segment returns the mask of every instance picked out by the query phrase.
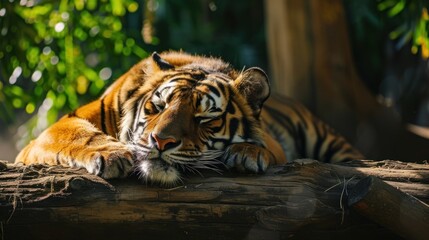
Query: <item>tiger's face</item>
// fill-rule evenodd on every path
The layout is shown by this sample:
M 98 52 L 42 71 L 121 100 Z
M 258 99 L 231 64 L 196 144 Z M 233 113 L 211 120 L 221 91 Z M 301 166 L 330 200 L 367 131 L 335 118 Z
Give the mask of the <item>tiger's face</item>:
M 217 171 L 222 164 L 224 152 L 231 144 L 244 142 L 259 145 L 263 145 L 260 135 L 259 112 L 263 102 L 269 93 L 269 89 L 261 89 L 258 82 L 251 82 L 253 86 L 244 86 L 248 80 L 252 78 L 249 74 L 259 74 L 258 78 L 266 75 L 258 69 L 252 69 L 236 76 L 205 66 L 194 65 L 179 66 L 167 65 L 168 69 L 162 69 L 146 79 L 141 89 L 142 93 L 139 98 L 134 100 L 135 111 L 133 125 L 128 131 L 128 140 L 133 147 L 136 158 L 136 170 L 144 179 L 165 184 L 175 184 L 180 181 L 183 172 L 198 173 L 200 169 L 209 169 Z M 158 60 L 164 64 L 170 64 L 164 60 Z M 246 95 L 261 95 L 250 97 Z

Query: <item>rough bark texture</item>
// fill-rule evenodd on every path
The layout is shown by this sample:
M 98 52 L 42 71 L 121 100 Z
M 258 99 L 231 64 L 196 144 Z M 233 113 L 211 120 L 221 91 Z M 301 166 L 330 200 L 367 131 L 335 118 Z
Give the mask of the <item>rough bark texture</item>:
M 178 239 L 261 239 L 310 238 L 314 239 L 339 238 L 355 239 L 360 238 L 417 238 L 423 235 L 427 236 L 429 227 L 427 219 L 420 219 L 416 216 L 415 221 L 427 221 L 422 223 L 427 228 L 420 234 L 416 235 L 406 231 L 389 230 L 389 223 L 381 222 L 376 219 L 366 218 L 347 205 L 349 194 L 359 180 L 369 175 L 381 178 L 393 187 L 393 193 L 401 193 L 415 201 L 414 208 L 423 213 L 428 211 L 429 193 L 429 165 L 404 163 L 393 161 L 372 162 L 368 161 L 358 161 L 340 165 L 325 164 L 309 160 L 302 161 L 290 164 L 271 168 L 266 175 L 242 175 L 231 173 L 201 177 L 191 177 L 181 186 L 173 188 L 162 188 L 145 184 L 134 178 L 106 182 L 102 179 L 79 170 L 57 167 L 32 166 L 28 167 L 15 167 L 1 163 L 0 180 L 0 210 L 2 239 L 98 239 L 102 238 L 151 239 L 173 238 Z M 376 201 L 388 201 L 388 194 Z M 390 205 L 397 211 L 401 206 Z M 368 211 L 380 211 L 376 207 Z M 361 192 L 369 191 L 365 187 Z

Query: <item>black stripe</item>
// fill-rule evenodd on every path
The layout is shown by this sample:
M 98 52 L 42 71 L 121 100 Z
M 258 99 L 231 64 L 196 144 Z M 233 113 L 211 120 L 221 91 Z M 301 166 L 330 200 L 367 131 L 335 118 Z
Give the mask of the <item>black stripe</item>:
M 208 109 L 208 112 L 222 112 L 222 109 L 218 108 L 214 108 L 212 107 Z M 216 103 L 216 99 L 214 98 L 210 95 L 206 95 L 206 96 L 210 101 L 208 102 L 212 102 L 214 104 Z
M 258 173 L 263 173 L 264 171 L 263 164 L 264 166 L 264 161 L 261 156 L 261 153 L 258 153 L 257 161 L 258 169 Z
M 341 151 L 343 147 L 345 142 L 343 141 L 339 142 L 336 138 L 335 140 L 330 142 L 328 148 L 327 152 L 324 155 L 324 161 L 326 162 L 330 162 L 332 161 L 332 157 L 337 153 Z
M 70 113 L 68 115 L 69 118 L 73 117 L 77 117 L 76 112 L 76 110 L 75 110 Z
M 314 126 L 315 132 L 316 130 L 315 142 L 313 150 L 313 155 L 312 157 L 316 158 L 318 160 L 325 160 L 323 159 L 322 159 L 324 154 L 321 152 L 321 148 L 324 142 L 326 142 L 326 130 L 323 126 L 319 126 L 315 124 Z
M 135 88 L 133 89 L 132 89 L 128 91 L 127 92 L 126 98 L 124 99 L 130 99 L 138 89 L 139 88 Z M 119 94 L 118 95 L 119 97 Z
M 238 128 L 239 124 L 239 120 L 235 118 L 231 118 L 230 120 L 229 129 L 230 131 L 229 132 L 230 136 L 229 141 L 229 145 L 232 141 L 232 139 L 236 132 Z
M 112 132 L 112 136 L 116 136 L 115 135 L 114 133 L 118 133 L 116 123 L 116 115 L 114 110 L 113 109 L 109 109 L 108 111 L 110 119 L 110 124 L 112 125 L 112 129 L 114 132 L 113 134 Z
M 167 70 L 172 69 L 175 67 L 169 63 L 163 59 L 162 59 L 158 53 L 154 52 L 152 55 L 152 58 L 161 70 Z
M 194 79 L 198 81 L 201 80 L 205 79 L 206 75 L 204 73 L 200 72 L 192 72 L 194 73 L 190 73 L 190 76 Z
M 307 146 L 307 135 L 305 134 L 306 132 L 303 126 L 299 124 L 297 127 L 297 133 L 295 136 L 295 145 L 297 149 L 297 151 L 299 155 L 298 157 L 300 158 L 305 157 L 309 157 L 311 156 L 307 156 L 307 150 L 306 152 Z
M 289 107 L 293 110 L 301 121 L 305 128 L 308 129 L 308 125 L 306 119 L 309 117 L 305 117 L 301 111 L 304 109 L 301 106 L 297 105 L 290 105 Z
M 59 151 L 56 155 L 55 160 L 56 160 L 56 164 L 59 165 L 61 164 L 60 157 L 60 153 Z
M 206 98 L 208 98 L 214 102 L 215 102 L 215 98 L 208 94 L 204 95 L 208 97 Z
M 293 136 L 297 136 L 296 129 L 297 127 L 294 123 L 290 117 L 281 112 L 276 109 L 266 106 L 264 108 L 275 121 L 277 121 L 279 125 L 284 127 L 289 134 Z M 269 126 L 271 123 L 267 125 Z
M 146 125 L 146 122 L 139 122 L 141 121 L 137 122 L 137 125 L 135 126 L 139 127 L 143 127 L 143 129 Z
M 243 138 L 246 139 L 253 139 L 253 131 L 252 127 L 250 123 L 247 118 L 242 118 L 242 123 L 244 134 Z
M 213 86 L 208 84 L 203 84 L 208 87 L 210 91 L 214 93 L 217 97 L 220 97 L 221 95 L 219 91 L 216 87 Z
M 105 108 L 104 99 L 103 97 L 101 100 L 101 104 L 100 108 L 101 112 L 100 122 L 101 120 L 100 124 L 102 128 L 102 132 L 106 134 L 107 134 L 106 128 L 105 117 L 105 111 L 104 106 Z
M 175 95 L 178 93 L 180 93 L 178 94 L 182 93 L 182 89 L 187 89 L 185 88 L 180 88 L 178 89 L 174 89 L 176 90 L 170 93 L 172 94 L 168 95 L 168 96 L 165 100 L 166 103 L 170 103 L 172 99 L 174 96 Z M 169 88 L 171 88 L 170 86 Z
M 134 121 L 132 121 L 132 125 L 133 127 L 132 131 L 135 132 L 137 128 L 137 125 L 139 121 L 141 110 L 144 104 L 144 99 L 140 99 L 136 101 L 135 100 L 133 107 L 133 112 L 132 119 L 134 119 Z M 130 125 L 129 127 L 131 127 Z
M 235 114 L 236 111 L 234 106 L 231 101 L 230 101 L 227 106 L 226 109 L 225 113 L 226 112 L 231 114 Z
M 245 167 L 248 160 L 248 156 L 244 154 L 240 155 L 243 156 L 242 161 L 241 159 L 241 164 L 239 163 L 236 164 L 238 165 L 239 164 L 245 168 L 247 167 Z
M 118 93 L 117 98 L 117 105 L 119 114 L 119 118 L 122 119 L 123 115 L 123 111 L 120 95 L 120 93 Z
M 210 108 L 208 112 L 212 113 L 217 112 L 222 112 L 222 109 L 220 108 Z
M 195 103 L 195 109 L 197 109 L 199 108 L 197 107 L 201 105 L 201 95 L 199 94 L 198 93 L 196 97 L 195 100 L 196 98 Z
M 219 83 L 217 83 L 218 87 L 220 90 L 220 91 L 224 93 L 225 96 L 226 94 L 226 89 L 224 85 L 225 84 Z

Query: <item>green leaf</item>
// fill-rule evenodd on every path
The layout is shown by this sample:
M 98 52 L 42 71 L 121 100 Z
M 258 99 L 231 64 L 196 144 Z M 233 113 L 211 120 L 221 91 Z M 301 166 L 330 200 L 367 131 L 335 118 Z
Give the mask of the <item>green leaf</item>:
M 124 15 L 126 10 L 123 4 L 123 1 L 121 0 L 111 0 L 110 2 L 112 7 L 112 11 L 113 15 L 119 16 L 123 16 Z
M 64 94 L 59 94 L 55 100 L 54 105 L 56 109 L 62 109 L 64 106 L 67 100 L 67 98 L 65 94 L 63 93 Z
M 22 108 L 23 106 L 23 101 L 19 98 L 14 98 L 12 102 L 13 107 L 16 108 Z
M 24 95 L 24 92 L 22 88 L 18 86 L 14 86 L 16 85 L 12 86 L 9 88 L 8 89 L 12 95 L 13 96 L 20 97 Z
M 80 11 L 83 10 L 85 3 L 85 1 L 83 0 L 74 0 L 76 10 Z
M 97 0 L 87 0 L 87 9 L 90 10 L 94 10 L 97 6 Z
M 35 105 L 34 102 L 31 102 L 27 104 L 25 108 L 25 110 L 27 114 L 31 114 L 33 113 L 35 109 Z
M 390 17 L 396 16 L 398 14 L 402 11 L 403 11 L 405 7 L 405 2 L 406 4 L 405 0 L 402 0 L 398 2 L 394 7 L 389 10 L 388 15 Z
M 377 6 L 378 10 L 383 11 L 394 6 L 396 4 L 398 0 L 384 0 L 386 1 L 381 1 Z
M 148 53 L 142 48 L 136 45 L 134 45 L 132 49 L 134 54 L 136 55 L 141 59 L 142 59 L 148 56 Z

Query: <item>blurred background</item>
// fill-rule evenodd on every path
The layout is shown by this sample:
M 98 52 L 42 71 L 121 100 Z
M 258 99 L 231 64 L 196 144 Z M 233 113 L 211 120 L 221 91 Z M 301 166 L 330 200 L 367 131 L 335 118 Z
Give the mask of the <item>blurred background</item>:
M 425 161 L 429 155 L 429 35 L 429 2 L 425 0 L 291 0 L 191 0 L 185 1 L 149 0 L 145 1 L 119 0 L 0 0 L 0 159 L 13 161 L 19 149 L 64 114 L 99 96 L 107 86 L 134 64 L 154 51 L 177 50 L 221 57 L 237 68 L 259 66 L 268 72 L 276 95 L 293 97 L 301 101 L 320 117 L 342 133 L 370 159 L 396 159 L 406 161 Z

